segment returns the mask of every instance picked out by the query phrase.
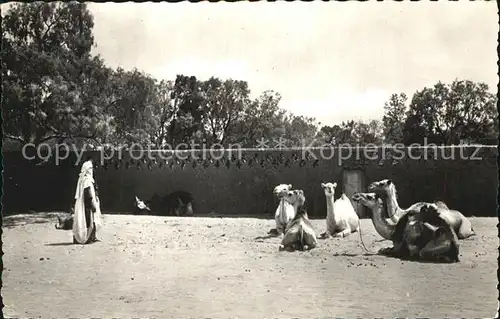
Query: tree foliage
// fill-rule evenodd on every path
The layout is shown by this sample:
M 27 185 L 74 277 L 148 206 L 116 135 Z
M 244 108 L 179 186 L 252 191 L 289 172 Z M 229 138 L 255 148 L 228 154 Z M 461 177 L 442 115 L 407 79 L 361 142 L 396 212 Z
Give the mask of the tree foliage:
M 389 101 L 385 103 L 384 108 L 384 114 L 382 119 L 384 132 L 384 138 L 386 143 L 390 144 L 403 143 L 403 135 L 404 125 L 406 117 L 406 108 L 407 96 L 403 93 L 399 94 L 395 94 L 391 95 Z
M 489 92 L 487 84 L 456 80 L 449 85 L 439 82 L 432 88 L 426 88 L 414 94 L 407 113 L 403 132 L 405 144 L 416 143 L 422 143 L 425 137 L 431 143 L 448 145 L 458 144 L 462 141 L 478 143 L 482 143 L 486 140 L 496 138 L 498 131 L 498 115 L 496 107 L 496 96 Z
M 243 119 L 245 108 L 249 106 L 249 96 L 250 92 L 247 82 L 243 81 L 237 81 L 230 79 L 223 81 L 217 78 L 212 77 L 201 84 L 201 91 L 203 103 L 202 107 L 203 117 L 203 127 L 205 140 L 210 144 L 219 143 L 224 145 L 229 137 L 235 134 L 237 123 Z
M 377 120 L 372 120 L 367 122 L 350 120 L 343 122 L 339 125 L 329 126 L 323 126 L 317 136 L 320 141 L 325 145 L 339 146 L 338 145 L 364 146 L 368 144 L 375 144 L 380 145 L 383 141 L 383 127 L 381 121 Z
M 313 118 L 295 115 L 280 107 L 281 95 L 271 90 L 264 91 L 256 98 L 252 97 L 247 81 L 239 79 L 221 79 L 213 77 L 203 81 L 193 76 L 180 74 L 172 81 L 156 79 L 139 70 L 112 69 L 98 56 L 91 55 L 94 39 L 92 31 L 94 24 L 92 16 L 84 3 L 74 2 L 13 3 L 2 19 L 3 38 L 2 65 L 4 136 L 10 141 L 39 144 L 49 140 L 64 141 L 81 139 L 93 141 L 98 144 L 119 145 L 138 143 L 158 148 L 173 147 L 179 143 L 204 142 L 208 146 L 218 142 L 224 146 L 238 144 L 247 148 L 255 147 L 259 138 L 267 139 L 269 147 L 335 144 L 365 145 L 369 143 L 422 143 L 424 138 L 439 144 L 455 144 L 461 141 L 480 143 L 487 139 L 496 139 L 498 132 L 496 97 L 488 91 L 487 84 L 455 80 L 450 86 L 439 82 L 434 87 L 416 91 L 407 107 L 407 97 L 403 94 L 393 94 L 385 105 L 383 120 L 361 121 L 348 121 L 332 126 L 324 126 L 318 131 L 319 123 Z
M 95 138 L 99 130 L 106 126 L 109 118 L 98 110 L 98 106 L 88 101 L 94 83 L 107 76 L 105 70 L 96 75 L 91 67 L 102 64 L 98 57 L 92 58 L 90 53 L 94 40 L 92 33 L 93 17 L 83 3 L 51 3 L 37 2 L 28 4 L 13 4 L 2 20 L 3 38 L 2 60 L 3 108 L 3 118 L 8 119 L 4 126 L 5 135 L 23 142 L 40 143 L 47 139 L 80 136 Z

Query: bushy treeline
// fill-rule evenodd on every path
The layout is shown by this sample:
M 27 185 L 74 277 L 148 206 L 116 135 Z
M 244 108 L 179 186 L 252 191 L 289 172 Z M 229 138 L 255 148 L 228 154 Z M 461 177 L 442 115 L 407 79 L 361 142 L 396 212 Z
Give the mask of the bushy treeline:
M 260 138 L 266 139 L 272 148 L 281 137 L 280 146 L 291 146 L 335 144 L 400 143 L 422 143 L 425 137 L 431 142 L 439 144 L 456 144 L 463 140 L 475 143 L 496 142 L 498 128 L 496 97 L 485 84 L 457 80 L 450 84 L 437 83 L 434 87 L 417 91 L 409 104 L 404 94 L 394 94 L 386 104 L 384 118 L 367 122 L 349 121 L 333 126 L 321 126 L 316 119 L 292 114 L 280 106 L 280 94 L 270 89 L 252 100 L 247 82 L 242 80 L 211 78 L 204 81 L 188 75 L 179 75 L 170 81 L 158 80 L 139 70 L 112 69 L 104 64 L 103 58 L 90 54 L 95 43 L 92 31 L 95 22 L 85 3 L 36 2 L 31 3 L 12 4 L 2 19 L 3 38 L 2 59 L 3 102 L 2 107 L 5 149 L 29 143 L 92 143 L 96 145 L 127 145 L 138 143 L 156 148 L 186 143 L 221 144 L 225 146 L 238 143 L 243 147 L 255 147 Z

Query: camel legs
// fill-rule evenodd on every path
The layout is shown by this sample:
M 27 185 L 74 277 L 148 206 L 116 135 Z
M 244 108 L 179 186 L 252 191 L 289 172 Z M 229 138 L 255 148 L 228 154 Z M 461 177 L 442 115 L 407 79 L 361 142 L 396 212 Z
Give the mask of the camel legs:
M 345 228 L 343 231 L 342 231 L 334 234 L 333 237 L 343 237 L 341 238 L 348 236 L 352 231 L 350 227 Z
M 328 230 L 326 230 L 326 231 L 317 237 L 317 238 L 322 239 L 327 239 L 332 237 L 332 235 L 330 231 Z
M 430 242 L 420 251 L 419 256 L 421 259 L 434 261 L 457 262 L 459 261 L 458 255 L 458 251 L 449 240 L 444 240 L 437 243 L 434 240 Z
M 302 226 L 297 227 L 293 227 L 288 230 L 285 234 L 281 242 L 280 249 L 278 250 L 297 250 L 295 249 L 304 250 L 309 250 L 315 248 L 317 244 L 317 240 L 315 235 L 313 231 L 307 227 L 304 227 L 302 233 L 303 239 L 303 243 L 300 242 L 300 235 L 301 237 L 300 231 Z
M 285 250 L 294 250 L 298 248 L 300 249 L 302 247 L 297 247 L 296 243 L 300 240 L 300 228 L 298 227 L 292 227 L 285 233 L 280 245 L 279 249 L 280 251 Z M 300 246 L 302 245 L 297 245 Z
M 400 257 L 404 256 L 404 249 L 406 244 L 403 240 L 402 242 L 394 244 L 394 246 L 392 247 L 383 248 L 378 251 L 379 254 L 394 257 Z
M 314 231 L 308 228 L 309 227 L 304 227 L 303 236 L 304 241 L 305 243 L 305 247 L 303 247 L 307 250 L 315 248 L 317 245 L 317 240 Z
M 287 246 L 292 244 L 299 239 L 300 234 L 299 231 L 298 227 L 292 227 L 286 232 L 281 242 L 281 245 Z
M 472 225 L 470 221 L 464 217 L 458 230 L 457 231 L 457 235 L 459 239 L 465 239 L 476 235 L 474 229 L 473 231 Z
M 285 232 L 284 227 L 278 227 L 277 226 L 276 231 L 277 236 L 281 236 L 281 235 L 285 234 Z
M 425 247 L 421 249 L 419 254 L 420 258 L 434 261 L 455 262 L 459 262 L 459 249 L 458 238 L 455 232 L 451 227 L 447 228 L 441 227 L 436 234 L 436 238 L 429 241 Z

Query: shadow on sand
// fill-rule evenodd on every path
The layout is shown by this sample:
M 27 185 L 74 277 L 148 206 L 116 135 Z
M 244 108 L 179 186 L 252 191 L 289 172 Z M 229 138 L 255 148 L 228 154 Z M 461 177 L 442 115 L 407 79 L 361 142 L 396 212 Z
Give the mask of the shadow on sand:
M 37 213 L 35 214 L 29 215 L 3 216 L 2 227 L 11 228 L 24 225 L 31 224 L 36 224 L 49 223 L 54 221 L 54 214 L 46 213 L 45 214 L 41 213 Z
M 426 264 L 450 264 L 459 263 L 459 261 L 453 261 L 449 259 L 433 260 L 423 259 L 416 257 L 402 256 L 394 256 L 387 254 L 378 253 L 377 255 L 387 257 L 387 258 L 398 259 L 402 261 L 411 262 L 421 263 Z
M 361 253 L 349 253 L 343 252 L 345 253 L 334 253 L 333 256 L 341 256 L 350 257 L 367 256 L 380 256 L 379 254 L 375 253 L 367 253 L 369 252 Z
M 45 244 L 45 246 L 64 246 L 77 245 L 71 242 L 62 242 L 60 243 L 53 243 Z
M 256 240 L 265 240 L 273 238 L 276 238 L 280 236 L 278 236 L 273 234 L 269 234 L 265 236 L 258 236 L 253 239 Z

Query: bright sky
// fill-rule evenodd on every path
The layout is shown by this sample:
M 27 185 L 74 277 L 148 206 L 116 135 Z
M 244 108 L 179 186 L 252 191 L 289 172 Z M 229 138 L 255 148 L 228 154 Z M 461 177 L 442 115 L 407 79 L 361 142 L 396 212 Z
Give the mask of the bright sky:
M 383 2 L 349 2 L 205 3 L 88 3 L 89 8 L 95 17 L 94 33 L 97 44 L 95 51 L 103 57 L 108 65 L 128 69 L 136 67 L 159 79 L 175 80 L 176 74 L 193 75 L 202 80 L 214 76 L 248 81 L 254 98 L 268 88 L 279 92 L 283 97 L 281 105 L 298 115 L 313 116 L 323 124 L 332 125 L 344 120 L 382 118 L 384 103 L 392 93 L 404 92 L 411 97 L 415 91 L 434 84 L 438 81 L 450 82 L 457 78 L 486 82 L 495 94 L 497 83 L 497 35 L 498 21 L 495 1 Z

